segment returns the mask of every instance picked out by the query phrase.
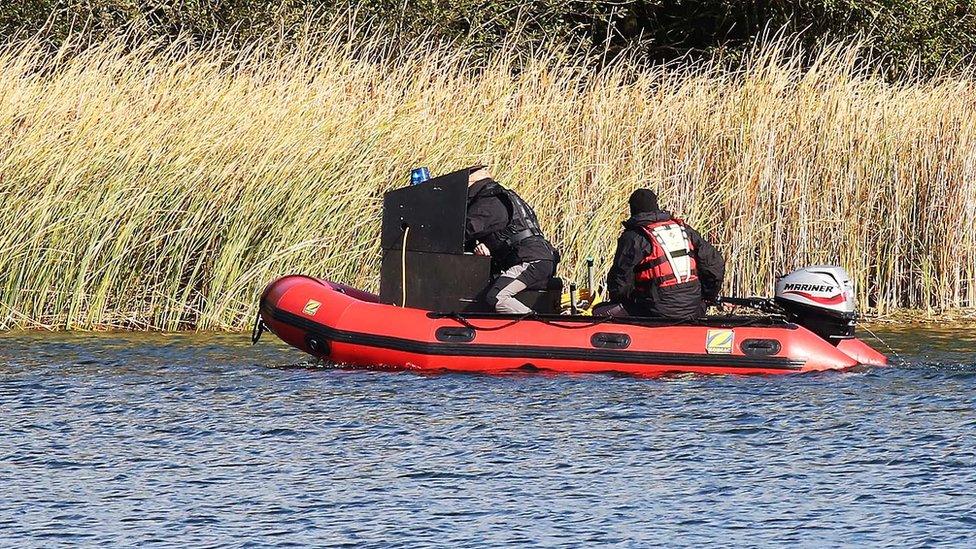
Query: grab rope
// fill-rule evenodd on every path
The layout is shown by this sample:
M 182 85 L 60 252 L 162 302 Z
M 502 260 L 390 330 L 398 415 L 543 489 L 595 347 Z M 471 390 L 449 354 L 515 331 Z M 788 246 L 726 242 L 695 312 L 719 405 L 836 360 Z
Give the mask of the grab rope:
M 473 325 L 468 320 L 458 313 L 451 313 L 444 316 L 458 322 L 464 327 L 478 331 L 497 331 L 514 325 L 524 320 L 537 316 L 537 313 L 533 312 L 529 312 L 522 315 L 508 323 L 503 325 L 492 327 L 481 327 Z
M 260 312 L 256 316 L 252 329 L 251 337 L 252 345 L 257 344 L 261 337 L 264 332 L 268 330 L 266 326 L 263 321 L 263 318 Z
M 530 312 L 513 319 L 509 322 L 498 326 L 491 327 L 477 326 L 472 323 L 460 313 L 435 313 L 430 316 L 434 318 L 448 318 L 456 321 L 464 327 L 478 331 L 495 331 L 507 328 L 525 320 L 534 320 L 555 327 L 569 330 L 588 328 L 607 323 L 642 326 L 651 325 L 658 327 L 669 327 L 687 325 L 692 325 L 702 319 L 675 319 L 669 322 L 663 322 L 653 319 L 644 319 L 637 317 L 614 317 L 610 316 L 590 317 L 588 322 L 575 322 L 571 325 L 565 324 L 570 321 L 555 319 L 540 315 L 535 312 Z M 764 317 L 756 317 L 752 318 L 739 318 L 735 326 L 748 326 L 769 320 Z M 651 320 L 650 324 L 647 320 Z
M 869 328 L 867 326 L 861 325 L 861 327 L 877 340 L 884 344 L 887 349 L 897 358 L 899 362 L 905 362 L 902 358 L 888 343 Z
M 539 318 L 538 320 L 548 325 L 555 327 L 567 329 L 579 329 L 591 327 L 614 321 L 614 317 L 607 315 L 603 316 L 589 318 L 598 318 L 598 320 L 594 320 L 586 323 L 576 323 L 576 325 L 571 325 L 559 324 L 560 321 L 543 318 Z

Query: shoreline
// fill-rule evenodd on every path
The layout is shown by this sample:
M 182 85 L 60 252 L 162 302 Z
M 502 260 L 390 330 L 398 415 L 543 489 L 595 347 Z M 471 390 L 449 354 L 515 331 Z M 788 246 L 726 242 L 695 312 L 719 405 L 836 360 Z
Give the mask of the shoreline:
M 951 324 L 972 325 L 976 326 L 976 308 L 963 308 L 941 311 L 935 311 L 920 309 L 899 309 L 882 315 L 864 314 L 860 323 L 880 325 L 893 324 L 925 325 L 930 324 Z
M 900 309 L 883 315 L 865 314 L 859 320 L 858 325 L 878 326 L 921 327 L 931 328 L 936 326 L 946 328 L 976 328 L 976 308 L 961 309 L 937 312 L 913 309 Z M 202 328 L 190 328 L 174 330 L 167 330 L 151 328 L 125 328 L 117 326 L 99 326 L 84 328 L 69 328 L 38 325 L 15 326 L 0 328 L 0 337 L 8 334 L 29 332 L 38 333 L 73 333 L 82 334 L 86 333 L 155 334 L 199 334 L 203 335 L 238 334 L 246 334 L 250 332 L 250 327 Z

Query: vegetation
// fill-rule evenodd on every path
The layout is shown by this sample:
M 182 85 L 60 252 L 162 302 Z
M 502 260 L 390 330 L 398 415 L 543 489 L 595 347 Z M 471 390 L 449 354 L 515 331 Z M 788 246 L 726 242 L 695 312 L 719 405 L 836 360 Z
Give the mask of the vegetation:
M 506 47 L 478 63 L 468 50 L 420 44 L 391 56 L 387 40 L 374 33 L 294 43 L 269 42 L 244 52 L 230 45 L 191 49 L 181 42 L 133 46 L 120 39 L 54 55 L 34 39 L 0 48 L 0 308 L 0 327 L 211 329 L 244 327 L 254 315 L 259 289 L 277 276 L 298 271 L 373 289 L 377 288 L 379 216 L 382 192 L 407 183 L 409 167 L 427 164 L 436 174 L 482 159 L 532 204 L 565 257 L 561 275 L 582 276 L 582 258 L 592 254 L 605 271 L 631 190 L 644 184 L 660 190 L 663 202 L 716 242 L 729 259 L 728 294 L 768 294 L 775 275 L 808 263 L 839 263 L 851 270 L 862 307 L 882 314 L 898 307 L 943 309 L 976 306 L 976 81 L 963 75 L 893 83 L 857 67 L 858 46 L 844 45 L 822 50 L 804 69 L 796 44 L 781 42 L 756 49 L 738 72 L 707 63 L 645 65 L 623 59 L 598 69 L 561 49 L 540 50 L 528 57 Z
M 17 0 L 0 5 L 0 31 L 6 36 L 18 32 L 30 35 L 40 32 L 55 45 L 82 29 L 98 38 L 124 33 L 140 41 L 149 38 L 180 39 L 203 43 L 215 37 L 243 44 L 268 34 L 286 38 L 307 27 L 330 30 L 340 15 L 385 28 L 399 36 L 464 42 L 465 46 L 486 53 L 515 34 L 528 45 L 546 40 L 603 48 L 612 53 L 633 48 L 652 59 L 707 58 L 718 52 L 736 59 L 766 32 L 802 33 L 808 44 L 860 36 L 873 44 L 872 60 L 881 62 L 889 73 L 933 72 L 945 65 L 969 60 L 976 49 L 976 4 L 966 0 L 604 0 L 425 0 L 406 2 L 399 0 L 140 0 Z

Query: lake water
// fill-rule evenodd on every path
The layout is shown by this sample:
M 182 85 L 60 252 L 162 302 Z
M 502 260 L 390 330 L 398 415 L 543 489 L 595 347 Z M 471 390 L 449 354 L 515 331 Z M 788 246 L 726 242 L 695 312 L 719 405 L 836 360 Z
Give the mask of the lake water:
M 774 377 L 685 377 L 655 380 L 608 376 L 484 375 L 428 375 L 310 368 L 304 356 L 267 336 L 253 348 L 246 335 L 0 334 L 0 546 L 373 546 L 405 547 L 726 545 L 839 546 L 974 546 L 976 533 L 976 328 L 876 328 L 905 360 L 896 367 L 856 372 Z

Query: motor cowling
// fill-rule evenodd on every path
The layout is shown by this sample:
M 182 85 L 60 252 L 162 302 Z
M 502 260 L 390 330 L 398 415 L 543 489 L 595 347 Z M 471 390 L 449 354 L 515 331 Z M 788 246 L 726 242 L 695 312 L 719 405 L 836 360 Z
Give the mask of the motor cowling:
M 843 268 L 838 266 L 809 266 L 792 272 L 777 279 L 775 287 L 775 301 L 786 313 L 790 320 L 810 330 L 826 340 L 834 342 L 854 337 L 856 312 L 853 288 L 849 276 Z

